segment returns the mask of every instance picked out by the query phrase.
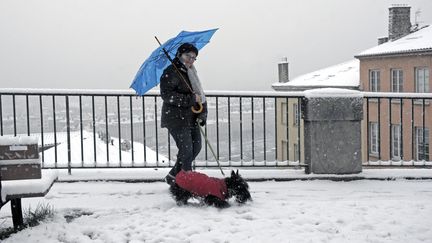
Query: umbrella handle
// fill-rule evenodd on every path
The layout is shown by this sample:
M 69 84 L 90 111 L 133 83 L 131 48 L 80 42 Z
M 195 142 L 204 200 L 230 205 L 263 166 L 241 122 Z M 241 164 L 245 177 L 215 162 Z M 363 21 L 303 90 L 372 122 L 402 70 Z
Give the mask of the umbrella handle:
M 192 106 L 191 109 L 193 113 L 198 114 L 202 112 L 203 111 L 203 107 L 202 103 L 198 102 L 198 106 L 199 106 L 198 110 L 194 108 L 196 107 L 194 106 Z

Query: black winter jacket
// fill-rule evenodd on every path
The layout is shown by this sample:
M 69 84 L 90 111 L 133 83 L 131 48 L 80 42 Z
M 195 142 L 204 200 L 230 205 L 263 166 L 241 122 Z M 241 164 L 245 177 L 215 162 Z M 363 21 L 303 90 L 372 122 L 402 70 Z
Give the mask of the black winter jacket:
M 203 104 L 204 108 L 202 113 L 198 114 L 194 114 L 191 109 L 192 106 L 196 104 L 195 96 L 178 74 L 173 65 L 169 65 L 164 71 L 160 79 L 160 90 L 163 101 L 161 120 L 161 127 L 165 127 L 169 129 L 181 127 L 192 127 L 197 125 L 197 118 L 199 117 L 205 123 L 206 120 L 207 110 L 206 104 Z M 188 76 L 186 67 L 176 58 L 172 61 L 177 67 L 190 87 L 192 87 Z

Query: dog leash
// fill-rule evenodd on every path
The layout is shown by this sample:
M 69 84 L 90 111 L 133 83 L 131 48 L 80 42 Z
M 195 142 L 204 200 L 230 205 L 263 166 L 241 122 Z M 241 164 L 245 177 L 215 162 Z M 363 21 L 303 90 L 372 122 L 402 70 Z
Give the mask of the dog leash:
M 215 154 L 215 153 L 210 143 L 201 126 L 199 124 L 198 126 L 199 128 L 201 133 L 205 139 L 205 140 L 209 147 L 211 152 L 212 152 L 213 156 L 215 159 L 223 176 L 225 176 L 225 175 L 222 169 L 219 161 Z M 201 121 L 199 118 L 198 121 L 199 119 L 198 123 L 202 122 Z

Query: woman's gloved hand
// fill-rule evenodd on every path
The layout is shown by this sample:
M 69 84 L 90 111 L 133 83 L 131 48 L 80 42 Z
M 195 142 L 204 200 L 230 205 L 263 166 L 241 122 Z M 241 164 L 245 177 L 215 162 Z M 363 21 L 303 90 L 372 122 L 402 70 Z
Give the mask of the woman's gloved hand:
M 205 126 L 206 124 L 206 116 L 202 116 L 200 115 L 204 113 L 200 113 L 200 114 L 197 119 L 198 120 L 196 120 L 199 125 L 201 126 Z
M 202 112 L 197 115 L 197 120 L 196 118 L 197 123 L 201 126 L 205 126 L 206 125 L 207 115 L 207 104 L 206 102 L 201 105 L 203 105 L 203 109 Z

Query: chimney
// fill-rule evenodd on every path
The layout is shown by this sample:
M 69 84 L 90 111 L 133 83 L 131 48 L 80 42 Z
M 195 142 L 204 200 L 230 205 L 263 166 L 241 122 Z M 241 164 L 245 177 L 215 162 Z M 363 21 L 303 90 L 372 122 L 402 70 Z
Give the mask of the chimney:
M 411 26 L 410 17 L 410 6 L 403 4 L 393 4 L 389 9 L 389 29 L 388 27 L 389 35 L 389 41 L 392 41 L 400 38 L 410 33 Z
M 287 57 L 284 57 L 280 63 L 278 65 L 279 81 L 280 83 L 284 83 L 289 82 L 289 70 L 288 66 L 289 64 L 287 60 Z
M 388 42 L 389 38 L 388 40 L 388 37 L 380 37 L 382 38 L 378 38 L 378 45 L 380 45 L 384 43 Z

